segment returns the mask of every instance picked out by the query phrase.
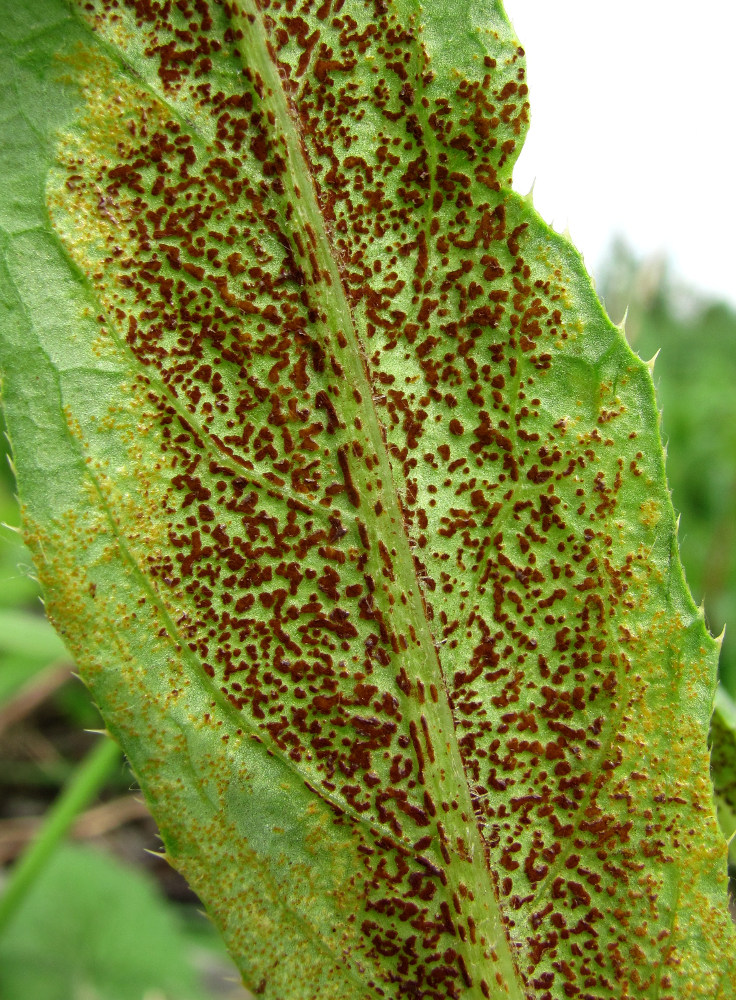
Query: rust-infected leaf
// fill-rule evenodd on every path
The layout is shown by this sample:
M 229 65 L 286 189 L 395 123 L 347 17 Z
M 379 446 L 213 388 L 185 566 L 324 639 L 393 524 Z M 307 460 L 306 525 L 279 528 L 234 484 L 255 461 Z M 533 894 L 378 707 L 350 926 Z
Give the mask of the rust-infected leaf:
M 157 815 L 168 854 L 204 899 L 252 989 L 273 998 L 511 998 L 732 997 L 733 936 L 725 906 L 726 853 L 713 811 L 706 742 L 716 650 L 682 580 L 650 375 L 602 310 L 576 252 L 509 185 L 529 117 L 523 53 L 498 3 L 437 3 L 421 11 L 405 1 L 95 0 L 75 6 L 49 0 L 32 12 L 7 9 L 10 131 L 21 151 L 3 217 L 6 403 L 28 527 L 52 613 Z

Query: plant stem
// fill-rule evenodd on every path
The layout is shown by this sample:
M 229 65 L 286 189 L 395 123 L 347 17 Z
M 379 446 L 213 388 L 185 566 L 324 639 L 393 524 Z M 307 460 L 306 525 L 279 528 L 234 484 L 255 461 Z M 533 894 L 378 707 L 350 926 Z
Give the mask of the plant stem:
M 77 816 L 96 795 L 120 761 L 120 748 L 111 739 L 104 737 L 80 764 L 50 810 L 38 836 L 12 869 L 0 900 L 0 932 L 1 934 L 16 912 L 34 882 L 41 873 L 56 848 Z

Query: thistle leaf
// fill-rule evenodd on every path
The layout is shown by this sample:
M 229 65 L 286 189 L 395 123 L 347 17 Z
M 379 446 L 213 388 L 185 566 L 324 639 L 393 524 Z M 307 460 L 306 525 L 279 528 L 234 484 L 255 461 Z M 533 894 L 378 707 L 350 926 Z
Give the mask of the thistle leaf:
M 158 819 L 168 855 L 204 900 L 251 989 L 275 1000 L 398 998 L 733 997 L 734 936 L 725 906 L 726 849 L 714 818 L 706 744 L 717 652 L 682 578 L 650 374 L 602 310 L 577 252 L 511 190 L 511 174 L 529 119 L 524 56 L 498 2 L 438 1 L 422 9 L 406 0 L 176 0 L 44 0 L 26 11 L 4 0 L 4 151 L 9 185 L 2 210 L 5 404 L 26 524 L 49 609 Z

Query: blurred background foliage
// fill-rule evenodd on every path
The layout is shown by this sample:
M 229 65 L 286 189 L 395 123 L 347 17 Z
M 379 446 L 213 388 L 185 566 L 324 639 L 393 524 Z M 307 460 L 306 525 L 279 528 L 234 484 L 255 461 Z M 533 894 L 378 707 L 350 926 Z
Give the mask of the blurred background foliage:
M 0 996 L 5 1000 L 240 1000 L 248 995 L 234 980 L 235 972 L 191 891 L 159 855 L 155 827 L 124 766 L 118 760 L 102 777 L 95 800 L 79 812 L 65 842 L 60 838 L 0 930 Z M 672 280 L 663 259 L 639 261 L 622 243 L 614 246 L 598 280 L 598 291 L 614 321 L 619 322 L 627 309 L 626 334 L 633 349 L 645 360 L 659 352 L 654 374 L 668 452 L 667 469 L 675 510 L 681 515 L 680 542 L 687 578 L 697 602 L 704 601 L 710 629 L 717 635 L 728 622 L 722 653 L 721 675 L 724 688 L 736 698 L 736 313 L 726 305 L 704 300 Z M 3 881 L 43 827 L 50 806 L 93 753 L 101 721 L 55 633 L 45 621 L 29 557 L 17 532 L 19 517 L 4 433 L 0 435 L 0 584 L 0 873 L 0 926 L 3 922 Z M 720 746 L 729 753 L 729 783 L 736 790 L 736 725 L 724 728 Z M 736 791 L 727 806 L 720 802 L 724 825 L 736 823 Z

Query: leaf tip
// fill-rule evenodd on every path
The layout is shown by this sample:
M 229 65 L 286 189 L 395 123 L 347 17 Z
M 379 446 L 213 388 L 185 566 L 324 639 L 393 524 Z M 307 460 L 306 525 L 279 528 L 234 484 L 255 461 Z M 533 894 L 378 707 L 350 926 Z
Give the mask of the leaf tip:
M 168 855 L 165 851 L 156 851 L 148 848 L 144 848 L 144 852 L 156 858 L 164 861 L 168 864 L 172 863 Z
M 661 350 L 660 347 L 655 353 L 650 360 L 646 361 L 645 363 L 651 375 L 653 375 L 654 371 L 655 364 Z
M 536 176 L 532 181 L 530 188 L 526 194 L 522 196 L 522 200 L 527 204 L 533 209 L 534 207 L 534 191 L 536 183 Z

